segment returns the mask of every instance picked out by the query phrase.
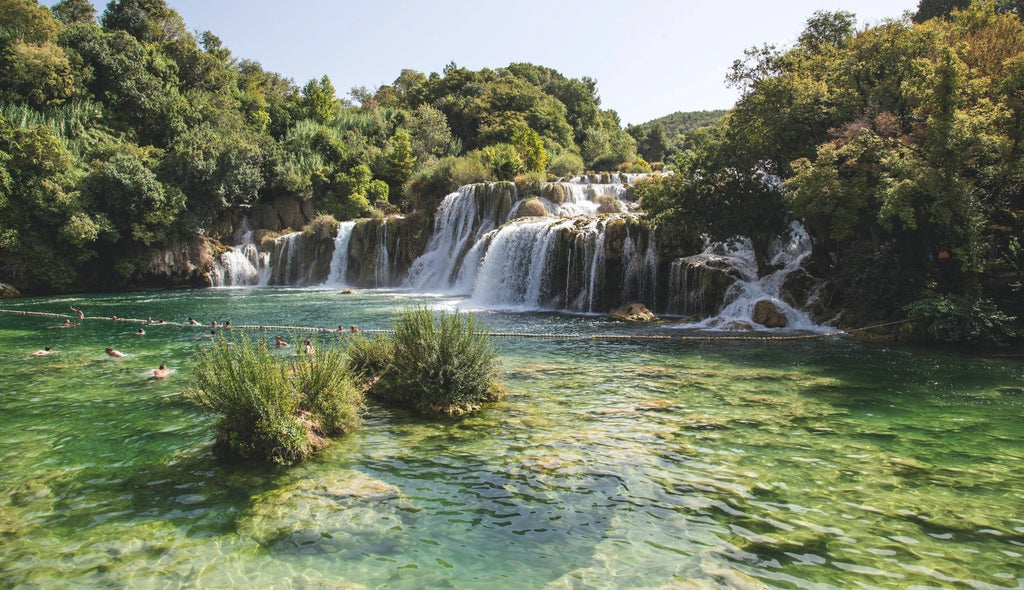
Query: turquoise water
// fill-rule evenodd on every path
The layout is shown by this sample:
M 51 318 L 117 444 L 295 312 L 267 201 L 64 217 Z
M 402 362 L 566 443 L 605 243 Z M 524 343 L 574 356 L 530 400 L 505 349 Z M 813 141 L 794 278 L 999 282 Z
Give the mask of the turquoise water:
M 82 306 L 87 316 L 200 320 L 204 326 L 146 325 L 90 319 L 69 330 L 56 318 L 0 314 L 0 586 L 23 588 L 241 588 L 605 588 L 714 587 L 785 588 L 1020 588 L 1024 581 L 1024 364 L 1011 360 L 861 343 L 846 337 L 785 341 L 591 339 L 593 334 L 687 335 L 677 328 L 626 326 L 595 317 L 554 314 L 478 312 L 494 332 L 578 334 L 578 338 L 526 339 L 496 338 L 509 397 L 467 420 L 434 422 L 369 402 L 359 431 L 336 441 L 314 460 L 293 468 L 221 464 L 210 454 L 212 420 L 183 398 L 192 352 L 208 343 L 209 321 L 262 325 L 388 328 L 398 310 L 425 299 L 405 293 L 259 289 L 140 293 L 2 301 L 3 309 L 66 313 L 69 305 Z M 161 362 L 176 372 L 163 382 L 147 379 Z M 303 333 L 280 330 L 259 333 L 299 339 Z M 108 345 L 128 354 L 115 360 L 102 352 Z M 42 346 L 53 346 L 54 355 L 30 358 Z M 456 302 L 434 297 L 427 304 L 446 307 Z

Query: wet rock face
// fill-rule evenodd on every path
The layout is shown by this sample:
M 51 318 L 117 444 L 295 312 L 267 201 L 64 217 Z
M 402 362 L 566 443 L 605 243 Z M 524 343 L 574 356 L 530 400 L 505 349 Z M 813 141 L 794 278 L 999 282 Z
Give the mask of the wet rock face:
M 4 283 L 0 283 L 0 299 L 5 298 L 11 298 L 20 297 L 20 292 L 16 288 L 11 285 Z
M 772 302 L 768 300 L 761 300 L 756 303 L 754 307 L 751 319 L 755 322 L 769 328 L 781 328 L 788 326 L 788 320 L 784 313 Z
M 659 319 L 654 313 L 650 311 L 647 307 L 640 303 L 632 302 L 610 313 L 609 316 L 614 319 L 625 321 L 641 323 L 655 321 Z

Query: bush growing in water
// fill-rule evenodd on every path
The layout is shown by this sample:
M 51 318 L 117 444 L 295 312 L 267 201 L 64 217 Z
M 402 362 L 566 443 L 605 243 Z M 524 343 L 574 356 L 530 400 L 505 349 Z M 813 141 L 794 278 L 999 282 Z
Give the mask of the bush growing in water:
M 497 354 L 490 343 L 489 334 L 480 331 L 472 315 L 442 312 L 438 316 L 424 307 L 404 311 L 396 322 L 394 333 L 388 336 L 360 337 L 353 342 L 348 351 L 350 366 L 372 382 L 368 392 L 387 401 L 410 405 L 427 415 L 460 416 L 478 409 L 485 402 L 500 399 L 502 391 L 497 381 Z
M 193 388 L 185 394 L 208 411 L 217 415 L 215 450 L 216 454 L 247 459 L 264 459 L 284 464 L 300 461 L 326 445 L 326 437 L 343 434 L 356 426 L 363 394 L 348 371 L 344 350 L 336 343 L 327 347 L 314 342 L 315 355 L 310 355 L 297 346 L 297 355 L 283 355 L 270 349 L 262 342 L 255 342 L 242 332 L 232 341 L 221 338 L 194 355 Z

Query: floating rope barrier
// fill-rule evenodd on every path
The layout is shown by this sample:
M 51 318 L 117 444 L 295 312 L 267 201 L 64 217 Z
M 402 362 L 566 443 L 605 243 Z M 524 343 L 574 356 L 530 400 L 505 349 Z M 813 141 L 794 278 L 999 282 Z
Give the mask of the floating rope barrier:
M 613 341 L 784 341 L 819 339 L 840 336 L 846 333 L 866 330 L 903 323 L 911 320 L 902 320 L 883 324 L 852 329 L 846 332 L 836 331 L 808 334 L 772 335 L 763 334 L 733 335 L 716 334 L 684 335 L 597 334 L 586 336 L 575 333 L 539 333 L 493 332 L 487 334 L 493 337 L 508 338 L 557 339 L 574 339 L 587 338 L 592 340 Z M 92 320 L 121 322 L 157 326 L 169 326 L 199 329 L 295 332 L 312 332 L 342 334 L 389 334 L 395 331 L 388 329 L 375 329 L 341 330 L 328 328 L 301 326 L 265 325 L 219 325 L 194 324 L 147 319 L 94 316 L 80 318 L 76 315 L 19 310 L 0 309 L 0 313 L 81 321 Z

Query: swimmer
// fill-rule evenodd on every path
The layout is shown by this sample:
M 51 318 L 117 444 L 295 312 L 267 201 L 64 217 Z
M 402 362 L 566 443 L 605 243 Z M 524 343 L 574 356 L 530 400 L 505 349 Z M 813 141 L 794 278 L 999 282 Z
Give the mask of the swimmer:
M 305 339 L 304 344 L 304 348 L 305 352 L 307 355 L 311 355 L 314 353 L 314 349 L 311 343 L 311 339 Z
M 153 370 L 153 379 L 161 380 L 167 377 L 170 373 L 165 364 L 161 364 L 158 369 Z
M 137 335 L 142 336 L 144 336 L 146 332 L 145 331 L 143 328 L 139 328 L 138 332 L 137 330 Z
M 52 353 L 51 347 L 47 345 L 44 349 L 34 352 L 29 355 L 31 357 L 39 357 L 48 355 Z
M 66 328 L 67 328 L 71 327 L 71 323 L 69 319 L 65 319 L 65 320 L 61 327 Z
M 218 325 L 217 321 L 213 320 L 215 321 L 212 321 L 212 328 L 215 329 L 219 326 Z
M 230 319 L 223 324 L 223 328 L 228 329 L 232 328 L 231 327 L 231 323 Z
M 79 308 L 74 308 L 73 306 L 69 306 L 69 309 L 77 314 L 79 319 L 84 319 L 84 312 Z
M 147 317 L 147 324 L 152 324 L 153 322 L 152 318 L 151 317 Z
M 357 326 L 353 325 L 351 325 L 350 328 L 350 332 L 355 333 L 361 332 Z
M 194 318 L 190 317 L 188 319 L 188 324 L 191 325 L 196 326 L 194 325 L 199 325 L 199 321 L 198 323 Z
M 279 336 L 275 336 L 275 346 L 279 348 L 284 348 L 290 346 L 287 342 L 283 341 L 283 339 Z
M 345 331 L 343 325 L 339 325 L 337 329 L 337 332 L 341 333 Z
M 125 354 L 110 347 L 106 347 L 105 351 L 109 356 L 118 358 L 126 356 Z

